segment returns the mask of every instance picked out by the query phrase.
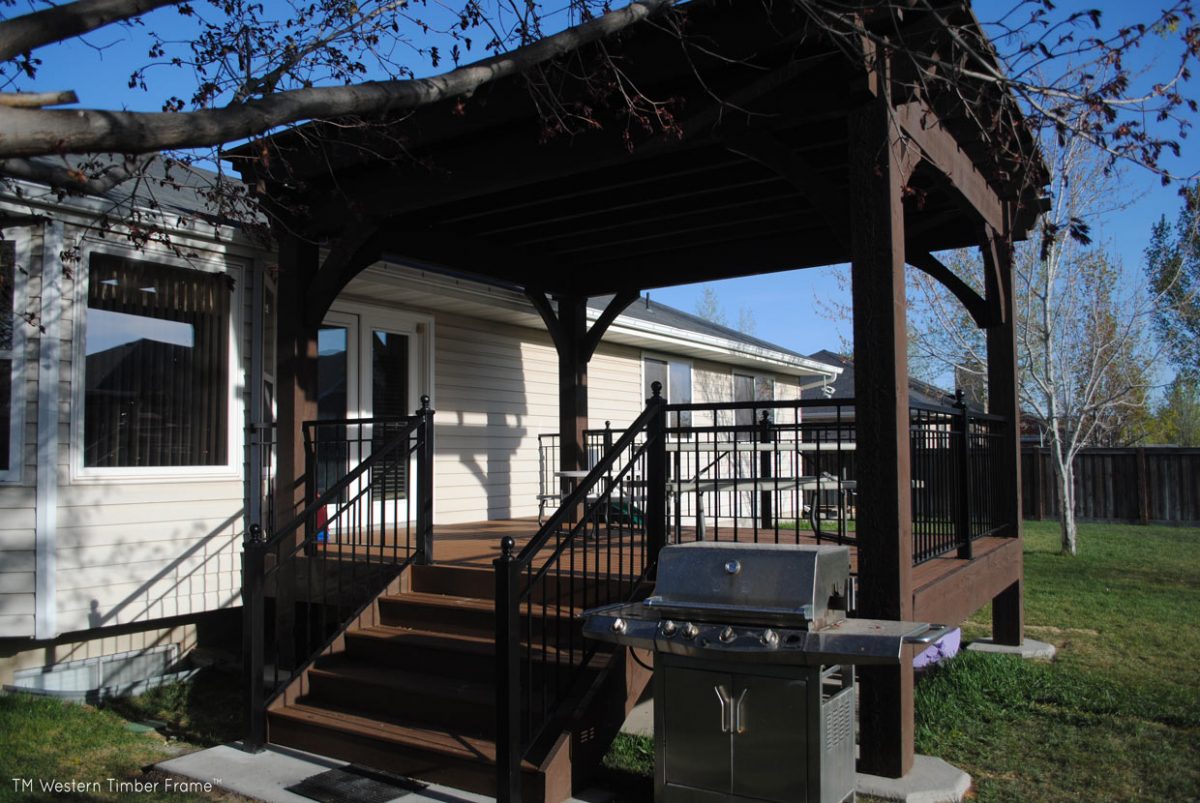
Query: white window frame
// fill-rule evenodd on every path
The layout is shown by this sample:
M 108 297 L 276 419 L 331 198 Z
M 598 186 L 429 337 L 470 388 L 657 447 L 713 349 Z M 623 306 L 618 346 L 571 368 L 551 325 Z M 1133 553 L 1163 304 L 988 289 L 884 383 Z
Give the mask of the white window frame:
M 14 243 L 12 302 L 13 314 L 12 346 L 7 357 L 0 351 L 0 359 L 10 359 L 10 399 L 8 468 L 0 471 L 0 483 L 12 484 L 21 483 L 24 458 L 26 411 L 26 384 L 25 379 L 28 361 L 26 351 L 28 343 L 27 328 L 23 315 L 27 308 L 27 281 L 30 264 L 31 238 L 28 228 L 13 228 L 13 236 L 7 238 Z
M 667 371 L 668 387 L 662 389 L 669 403 L 676 403 L 669 398 L 670 367 L 672 363 L 687 365 L 689 370 L 689 403 L 694 402 L 695 386 L 695 368 L 693 359 L 657 352 L 643 351 L 639 363 L 640 387 L 643 392 L 647 392 L 646 381 L 645 363 L 647 359 L 655 360 L 666 363 L 668 367 Z M 643 398 L 643 407 L 648 397 Z
M 75 274 L 73 306 L 76 311 L 72 329 L 71 413 L 70 422 L 71 482 L 79 484 L 94 484 L 120 482 L 124 484 L 211 481 L 243 481 L 243 428 L 240 423 L 244 416 L 243 397 L 242 343 L 245 278 L 249 271 L 249 260 L 217 252 L 184 260 L 169 252 L 149 248 L 139 249 L 85 239 L 81 249 L 81 258 Z M 210 273 L 229 274 L 235 283 L 230 298 L 227 398 L 227 463 L 219 465 L 120 467 L 88 467 L 84 465 L 84 419 L 88 292 L 91 258 L 94 253 Z

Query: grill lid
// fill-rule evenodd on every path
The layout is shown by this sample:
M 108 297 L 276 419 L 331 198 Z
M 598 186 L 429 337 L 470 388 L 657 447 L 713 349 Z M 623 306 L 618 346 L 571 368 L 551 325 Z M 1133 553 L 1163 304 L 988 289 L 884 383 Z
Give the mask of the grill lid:
M 711 621 L 770 625 L 815 629 L 824 628 L 844 619 L 849 579 L 849 548 L 844 546 L 798 546 L 794 545 L 697 542 L 666 547 L 660 551 L 656 593 L 641 604 L 659 616 Z

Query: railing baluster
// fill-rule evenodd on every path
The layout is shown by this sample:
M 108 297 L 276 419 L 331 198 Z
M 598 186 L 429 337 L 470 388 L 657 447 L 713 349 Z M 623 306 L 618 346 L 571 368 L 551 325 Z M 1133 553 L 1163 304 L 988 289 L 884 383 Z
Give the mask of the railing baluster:
M 509 535 L 501 540 L 501 556 L 493 561 L 495 574 L 496 668 L 497 707 L 496 756 L 496 781 L 497 803 L 517 803 L 521 800 L 520 789 L 521 732 L 520 633 L 519 611 L 521 590 L 521 564 L 514 555 L 515 542 Z

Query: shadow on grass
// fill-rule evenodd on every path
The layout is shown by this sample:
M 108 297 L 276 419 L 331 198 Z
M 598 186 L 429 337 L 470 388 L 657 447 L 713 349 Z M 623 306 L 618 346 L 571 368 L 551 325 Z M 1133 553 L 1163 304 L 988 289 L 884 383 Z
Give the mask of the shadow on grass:
M 149 724 L 165 736 L 202 747 L 207 747 L 238 740 L 242 735 L 242 682 L 239 674 L 210 667 L 202 670 L 189 681 L 158 687 L 136 697 L 106 701 L 105 708 L 132 722 Z

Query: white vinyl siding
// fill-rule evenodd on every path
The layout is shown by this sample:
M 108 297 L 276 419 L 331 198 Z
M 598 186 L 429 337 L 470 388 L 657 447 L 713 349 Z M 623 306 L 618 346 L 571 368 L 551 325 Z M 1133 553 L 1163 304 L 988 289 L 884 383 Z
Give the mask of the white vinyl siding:
M 86 314 L 85 270 L 74 270 L 64 275 L 60 358 L 59 477 L 57 517 L 56 584 L 57 630 L 64 633 L 98 627 L 152 622 L 161 618 L 196 614 L 240 604 L 240 569 L 244 492 L 240 470 L 242 459 L 239 434 L 244 417 L 242 402 L 243 355 L 248 355 L 249 317 L 245 308 L 249 294 L 236 289 L 231 299 L 237 336 L 228 357 L 235 362 L 227 420 L 232 431 L 227 470 L 214 476 L 210 467 L 170 476 L 171 468 L 147 468 L 109 478 L 94 470 L 81 472 L 83 457 L 80 452 L 81 412 L 75 405 L 83 379 L 81 326 Z M 198 261 L 209 267 L 229 264 L 224 252 L 199 249 Z M 129 256 L 149 260 L 170 258 L 150 251 Z M 246 281 L 249 271 L 231 271 L 237 284 Z M 78 237 L 78 231 L 67 229 L 67 238 Z

